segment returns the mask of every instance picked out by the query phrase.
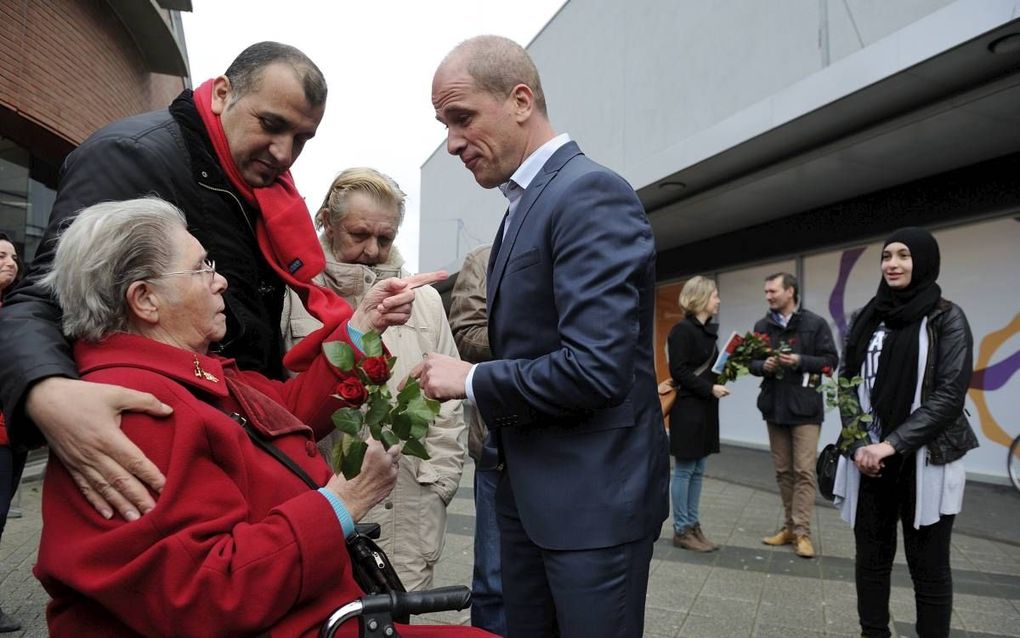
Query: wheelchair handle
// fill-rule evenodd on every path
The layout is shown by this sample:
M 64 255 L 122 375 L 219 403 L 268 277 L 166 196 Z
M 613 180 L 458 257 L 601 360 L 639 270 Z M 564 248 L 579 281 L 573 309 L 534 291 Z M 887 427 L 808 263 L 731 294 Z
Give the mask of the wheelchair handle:
M 387 612 L 396 617 L 429 613 L 438 611 L 457 610 L 465 609 L 470 605 L 471 597 L 471 590 L 464 586 L 450 586 L 425 591 L 413 592 L 391 592 L 362 597 L 363 614 L 382 612 Z
M 353 618 L 378 614 L 384 614 L 388 617 L 413 615 L 441 611 L 466 609 L 471 603 L 471 590 L 464 586 L 450 586 L 419 592 L 391 592 L 364 596 L 341 607 L 330 616 L 324 624 L 319 633 L 320 638 L 332 638 L 342 623 Z M 387 631 L 393 631 L 391 626 Z M 396 635 L 393 633 L 383 635 Z

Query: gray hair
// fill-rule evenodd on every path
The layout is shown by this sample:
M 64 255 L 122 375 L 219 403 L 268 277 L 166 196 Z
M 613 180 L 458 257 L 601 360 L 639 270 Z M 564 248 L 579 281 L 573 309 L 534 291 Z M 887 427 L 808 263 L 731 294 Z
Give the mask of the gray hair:
M 59 237 L 51 268 L 41 283 L 54 294 L 63 311 L 62 325 L 64 334 L 69 338 L 96 342 L 111 333 L 128 331 L 130 318 L 126 295 L 131 283 L 156 277 L 171 267 L 176 250 L 168 239 L 176 229 L 186 229 L 185 217 L 177 207 L 161 199 L 153 197 L 95 204 L 80 211 Z
M 483 35 L 472 38 L 461 43 L 447 56 L 446 61 L 455 58 L 466 59 L 466 69 L 479 88 L 502 100 L 507 98 L 515 86 L 523 84 L 529 87 L 533 94 L 536 108 L 543 116 L 548 117 L 545 97 L 537 68 L 525 49 L 514 41 L 501 36 Z

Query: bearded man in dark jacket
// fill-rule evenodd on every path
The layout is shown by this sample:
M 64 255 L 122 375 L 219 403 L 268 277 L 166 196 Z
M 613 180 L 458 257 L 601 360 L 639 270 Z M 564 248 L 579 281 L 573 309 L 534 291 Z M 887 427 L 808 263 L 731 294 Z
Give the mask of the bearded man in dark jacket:
M 762 539 L 768 545 L 793 544 L 797 556 L 809 558 L 816 554 L 810 537 L 810 523 L 813 512 L 816 488 L 815 462 L 821 424 L 824 417 L 823 399 L 811 379 L 818 379 L 825 370 L 836 370 L 838 355 L 831 330 L 826 321 L 816 314 L 799 307 L 799 285 L 794 274 L 780 272 L 765 279 L 765 296 L 770 309 L 766 316 L 755 324 L 754 331 L 767 335 L 777 355 L 751 361 L 750 373 L 763 378 L 757 403 L 768 428 L 770 448 L 785 513 L 785 526 L 775 534 Z
M 37 283 L 52 261 L 56 238 L 81 209 L 96 203 L 155 195 L 173 203 L 185 213 L 189 231 L 198 238 L 230 284 L 225 293 L 227 332 L 217 354 L 236 359 L 240 367 L 282 379 L 284 372 L 280 322 L 285 286 L 310 280 L 317 261 L 301 242 L 306 232 L 318 244 L 307 213 L 288 171 L 316 130 L 324 112 L 327 87 L 320 69 L 299 49 L 272 41 L 251 45 L 237 57 L 224 74 L 178 96 L 168 108 L 117 121 L 96 132 L 66 158 L 48 228 L 27 280 L 6 301 L 0 320 L 0 391 L 12 440 L 22 447 L 47 442 L 73 474 L 87 499 L 108 518 L 115 510 L 131 521 L 155 506 L 147 486 L 158 493 L 165 478 L 118 430 L 120 413 L 133 410 L 164 416 L 170 409 L 148 394 L 80 381 L 67 343 L 61 334 L 61 308 Z M 389 285 L 388 309 L 412 293 L 398 283 Z M 268 209 L 288 213 L 282 217 L 267 217 Z M 265 198 L 267 192 L 277 196 L 275 209 Z M 285 224 L 273 226 L 269 220 L 284 218 Z

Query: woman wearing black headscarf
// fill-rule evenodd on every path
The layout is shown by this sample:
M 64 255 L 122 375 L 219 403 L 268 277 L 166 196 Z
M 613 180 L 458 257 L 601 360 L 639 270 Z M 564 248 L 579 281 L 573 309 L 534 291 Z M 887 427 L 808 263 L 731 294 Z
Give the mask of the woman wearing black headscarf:
M 837 475 L 837 505 L 854 529 L 856 544 L 856 581 L 859 619 L 864 637 L 889 637 L 890 572 L 896 551 L 896 522 L 901 519 L 907 562 L 914 585 L 918 635 L 924 638 L 949 636 L 952 601 L 952 581 L 950 567 L 950 537 L 955 514 L 960 511 L 965 477 L 961 457 L 979 444 L 962 411 L 972 371 L 972 336 L 964 313 L 958 306 L 942 298 L 937 281 L 940 267 L 939 247 L 933 236 L 922 228 L 904 228 L 893 233 L 884 243 L 881 260 L 882 277 L 876 296 L 853 318 L 845 346 L 841 377 L 862 377 L 857 396 L 863 413 L 872 415 L 866 439 L 852 443 Z

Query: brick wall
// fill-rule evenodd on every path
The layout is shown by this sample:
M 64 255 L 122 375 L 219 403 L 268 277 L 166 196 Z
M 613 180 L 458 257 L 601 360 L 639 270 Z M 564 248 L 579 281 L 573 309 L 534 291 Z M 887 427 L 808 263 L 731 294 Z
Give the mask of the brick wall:
M 24 128 L 42 129 L 55 135 L 63 145 L 76 146 L 95 130 L 116 119 L 165 106 L 184 86 L 184 79 L 149 73 L 133 40 L 104 0 L 0 0 L 0 110 L 5 108 L 27 121 Z M 7 136 L 17 138 L 18 131 L 8 131 Z

